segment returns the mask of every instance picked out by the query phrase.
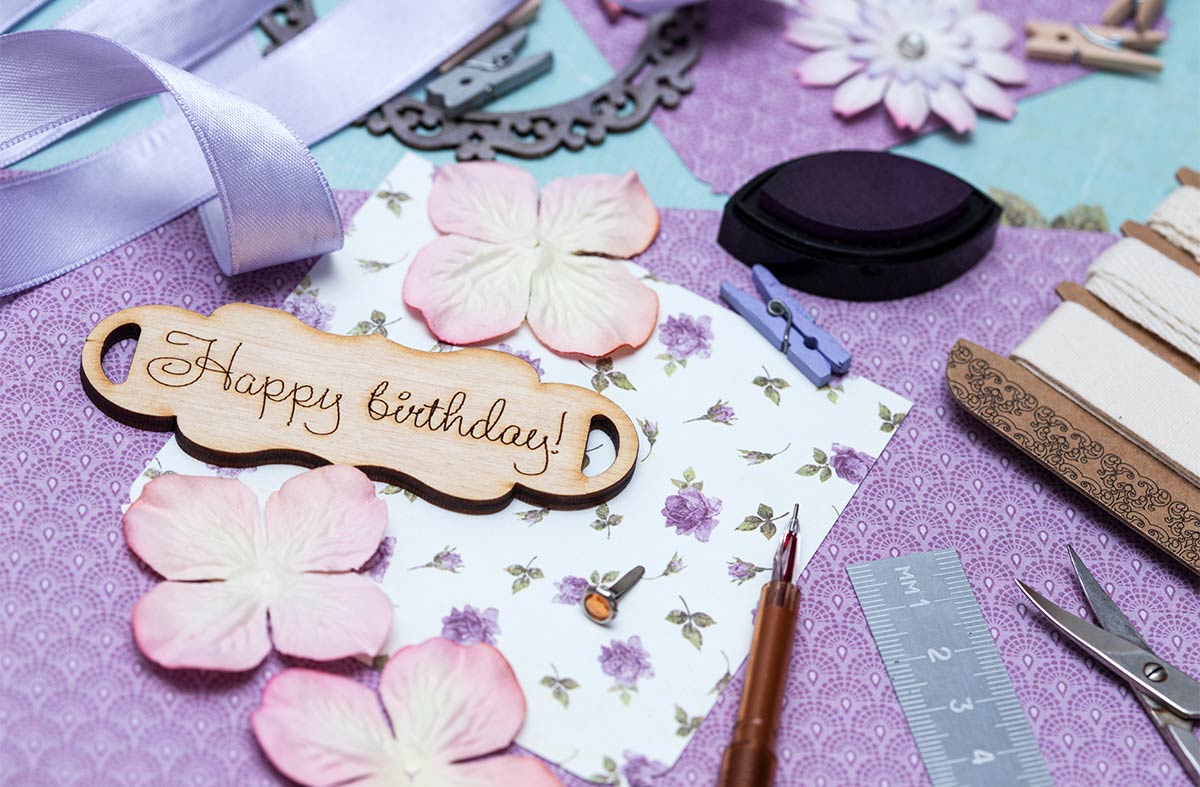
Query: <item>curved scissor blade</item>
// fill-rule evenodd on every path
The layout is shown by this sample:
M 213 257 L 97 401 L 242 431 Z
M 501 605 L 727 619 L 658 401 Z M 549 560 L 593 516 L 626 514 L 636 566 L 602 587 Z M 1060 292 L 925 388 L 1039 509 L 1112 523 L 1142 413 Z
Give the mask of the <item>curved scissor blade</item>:
M 1094 615 L 1101 627 L 1112 633 L 1149 650 L 1149 646 L 1134 626 L 1099 583 L 1081 559 L 1072 546 L 1068 545 L 1068 550 L 1079 584 Z
M 1133 687 L 1149 695 L 1181 716 L 1191 719 L 1200 719 L 1200 683 L 1164 661 L 1142 646 L 1101 628 L 1068 612 L 1039 594 L 1020 580 L 1015 581 L 1033 604 L 1047 617 L 1050 622 L 1078 646 L 1120 676 Z

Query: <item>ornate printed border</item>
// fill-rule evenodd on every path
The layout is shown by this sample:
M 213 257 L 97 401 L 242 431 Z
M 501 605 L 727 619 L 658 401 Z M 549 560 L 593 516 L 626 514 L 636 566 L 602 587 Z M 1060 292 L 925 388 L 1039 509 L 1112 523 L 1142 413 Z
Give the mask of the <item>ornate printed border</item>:
M 1200 491 L 1177 476 L 1173 471 L 1011 361 L 964 340 L 958 340 L 947 360 L 946 376 L 950 392 L 957 403 L 1017 448 L 1125 523 L 1196 574 L 1200 574 Z

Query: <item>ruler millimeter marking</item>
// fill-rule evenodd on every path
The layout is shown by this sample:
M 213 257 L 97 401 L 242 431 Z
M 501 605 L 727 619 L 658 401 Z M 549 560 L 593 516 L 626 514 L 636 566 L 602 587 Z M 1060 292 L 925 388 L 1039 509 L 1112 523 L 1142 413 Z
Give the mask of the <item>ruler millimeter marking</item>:
M 943 550 L 848 566 L 847 570 L 934 787 L 1053 787 L 1049 772 L 955 550 Z

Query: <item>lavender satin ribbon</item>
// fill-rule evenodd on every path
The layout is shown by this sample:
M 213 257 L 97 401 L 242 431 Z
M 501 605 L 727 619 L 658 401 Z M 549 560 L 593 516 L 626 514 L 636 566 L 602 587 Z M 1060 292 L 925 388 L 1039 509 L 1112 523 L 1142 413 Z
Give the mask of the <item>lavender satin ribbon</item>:
M 278 0 L 148 0 L 86 0 L 57 22 L 54 28 L 89 32 L 109 38 L 137 51 L 181 68 L 188 68 L 223 48 L 236 36 L 246 31 L 265 13 L 277 4 Z M 6 167 L 34 153 L 91 121 L 95 114 L 69 122 L 10 147 L 0 154 L 0 167 Z
M 61 274 L 208 200 L 214 192 L 205 157 L 200 157 L 193 138 L 206 139 L 186 117 L 176 114 L 93 156 L 48 172 L 0 183 L 0 293 L 11 293 Z M 421 0 L 346 0 L 324 19 L 254 67 L 223 84 L 226 89 L 258 103 L 289 126 L 305 142 L 314 143 L 404 89 L 515 10 L 522 0 L 458 0 L 444 5 Z M 5 61 L 8 36 L 0 37 L 0 119 L 13 114 L 14 96 L 26 107 L 64 90 L 63 86 L 46 83 L 36 95 L 17 92 L 28 80 L 18 57 Z M 223 153 L 245 159 L 256 170 L 290 166 L 283 156 L 258 150 L 259 129 L 250 123 L 233 122 L 225 131 Z M 212 221 L 216 207 L 201 209 L 225 272 L 235 273 L 283 261 L 278 255 L 224 256 L 222 232 L 239 226 L 237 210 L 222 210 L 223 220 Z M 308 198 L 294 187 L 274 184 L 264 203 L 249 202 L 248 225 L 262 229 L 259 212 L 271 212 L 270 198 L 304 222 L 311 217 L 296 213 L 298 201 Z M 75 89 L 88 80 L 105 81 L 104 75 L 75 68 L 64 68 Z M 257 236 L 265 243 L 272 237 L 266 229 Z M 288 251 L 294 259 L 313 254 Z
M 18 23 L 50 0 L 0 0 L 0 34 Z
M 112 226 L 122 227 L 131 210 L 164 221 L 179 212 L 177 207 L 147 202 L 134 186 L 151 179 L 185 185 L 193 206 L 215 192 L 221 205 L 227 248 L 218 250 L 236 270 L 256 268 L 321 254 L 340 247 L 343 240 L 340 218 L 329 186 L 302 142 L 265 109 L 168 64 L 96 35 L 66 30 L 40 30 L 0 36 L 0 148 L 70 120 L 166 90 L 171 93 L 182 112 L 175 120 L 188 135 L 171 140 L 173 163 L 182 163 L 186 174 L 179 180 L 171 167 L 123 171 L 86 166 L 103 161 L 103 154 L 46 172 L 23 176 L 0 189 L 0 295 L 44 282 L 134 237 L 122 228 L 112 237 Z M 64 179 L 88 186 L 90 201 L 63 191 Z M 154 132 L 144 141 L 154 143 Z M 45 256 L 49 247 L 57 256 Z

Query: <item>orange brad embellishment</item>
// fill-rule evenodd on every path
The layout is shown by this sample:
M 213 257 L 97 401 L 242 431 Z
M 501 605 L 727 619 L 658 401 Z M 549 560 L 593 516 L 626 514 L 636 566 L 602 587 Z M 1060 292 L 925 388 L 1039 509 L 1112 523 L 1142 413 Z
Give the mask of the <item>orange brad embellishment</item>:
M 627 593 L 644 576 L 645 570 L 640 564 L 626 574 L 610 587 L 592 586 L 587 589 L 581 601 L 581 606 L 586 616 L 595 623 L 602 625 L 608 625 L 616 618 L 618 610 L 618 599 Z

